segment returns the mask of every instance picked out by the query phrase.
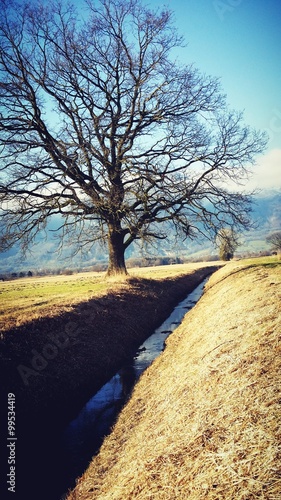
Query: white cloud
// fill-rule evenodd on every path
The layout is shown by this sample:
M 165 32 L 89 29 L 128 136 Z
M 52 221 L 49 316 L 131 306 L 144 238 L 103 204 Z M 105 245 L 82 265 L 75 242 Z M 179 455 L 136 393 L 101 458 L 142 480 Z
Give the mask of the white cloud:
M 217 185 L 234 192 L 250 193 L 256 191 L 262 195 L 272 194 L 272 192 L 281 192 L 281 148 L 270 149 L 265 155 L 256 158 L 256 165 L 246 165 L 246 170 L 240 178 L 236 177 L 232 171 L 232 178 L 223 178 Z
M 246 188 L 252 189 L 271 190 L 281 190 L 281 149 L 276 148 L 271 150 L 266 154 L 258 159 L 257 163 L 252 169 L 252 175 L 249 176 L 249 180 L 247 183 Z

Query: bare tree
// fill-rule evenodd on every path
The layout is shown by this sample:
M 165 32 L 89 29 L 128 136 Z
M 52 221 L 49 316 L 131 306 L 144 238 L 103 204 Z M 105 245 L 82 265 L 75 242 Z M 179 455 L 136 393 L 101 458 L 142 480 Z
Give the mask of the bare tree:
M 277 255 L 281 255 L 281 231 L 275 231 L 267 236 L 266 238 L 266 242 L 270 244 L 273 251 L 277 253 Z
M 238 236 L 232 228 L 223 228 L 218 232 L 217 239 L 217 243 L 219 247 L 219 256 L 221 260 L 228 261 L 233 258 L 235 250 L 236 250 L 239 245 L 239 240 Z
M 74 7 L 62 2 L 49 3 L 32 1 L 26 5 L 9 0 L 1 0 L 0 27 L 0 83 L 1 173 L 0 190 L 2 229 L 1 248 L 7 249 L 20 239 L 25 249 L 53 215 L 61 215 L 62 242 L 66 237 L 81 249 L 100 240 L 108 242 L 109 258 L 108 274 L 126 273 L 125 250 L 137 239 L 149 240 L 167 238 L 167 221 L 175 227 L 175 233 L 191 238 L 200 232 L 214 237 L 223 226 L 247 228 L 250 222 L 250 196 L 228 191 L 222 184 L 229 179 L 238 181 L 245 175 L 245 166 L 254 162 L 255 155 L 263 151 L 265 140 L 262 135 L 244 126 L 241 115 L 228 110 L 217 80 L 201 74 L 192 66 L 184 66 L 172 60 L 172 52 L 183 44 L 174 27 L 170 10 L 151 11 L 137 0 L 101 0 L 86 5 L 78 15 Z

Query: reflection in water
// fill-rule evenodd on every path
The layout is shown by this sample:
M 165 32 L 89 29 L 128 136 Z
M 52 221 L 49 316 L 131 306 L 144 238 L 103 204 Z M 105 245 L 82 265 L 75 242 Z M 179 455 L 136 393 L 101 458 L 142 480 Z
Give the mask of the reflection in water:
M 63 439 L 63 445 L 67 459 L 66 469 L 67 467 L 70 477 L 74 478 L 81 474 L 99 448 L 105 435 L 108 434 L 120 410 L 128 398 L 135 383 L 136 377 L 133 363 L 126 365 L 116 374 L 112 378 L 107 384 L 105 384 L 95 396 L 91 398 L 81 411 L 77 418 L 72 421 L 64 432 Z
M 136 376 L 133 364 L 129 364 L 125 366 L 119 371 L 120 382 L 122 387 L 122 399 L 126 400 L 130 394 L 136 380 Z
M 206 278 L 203 282 L 176 307 L 164 323 L 140 346 L 135 355 L 129 363 L 122 367 L 120 371 L 89 400 L 75 420 L 72 421 L 66 429 L 63 436 L 63 446 L 69 463 L 65 465 L 69 473 L 69 487 L 74 486 L 74 481 L 76 477 L 82 474 L 93 456 L 98 450 L 105 435 L 109 433 L 112 426 L 120 410 L 130 395 L 132 389 L 136 381 L 142 373 L 160 353 L 164 348 L 166 339 L 182 320 L 187 311 L 191 309 L 199 299 L 202 294 L 204 286 L 208 278 Z

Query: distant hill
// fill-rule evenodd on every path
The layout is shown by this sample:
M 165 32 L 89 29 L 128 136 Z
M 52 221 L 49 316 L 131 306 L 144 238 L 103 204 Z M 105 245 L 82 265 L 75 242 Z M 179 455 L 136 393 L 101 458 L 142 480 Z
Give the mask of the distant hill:
M 42 233 L 26 257 L 22 257 L 19 246 L 13 247 L 10 251 L 0 254 L 0 273 L 25 272 L 39 272 L 56 270 L 74 270 L 88 269 L 94 266 L 104 266 L 107 261 L 107 249 L 97 244 L 88 252 L 82 256 L 81 255 L 71 256 L 73 250 L 69 245 L 65 246 L 62 252 L 58 253 L 58 241 L 54 234 L 53 230 L 57 225 L 53 219 L 48 227 L 46 235 Z M 272 232 L 281 229 L 281 192 L 272 192 L 257 196 L 254 200 L 252 216 L 256 224 L 256 229 L 244 233 L 241 237 L 241 245 L 236 253 L 242 256 L 248 253 L 257 253 L 271 250 L 266 242 L 266 236 Z M 171 259 L 194 259 L 215 258 L 217 250 L 208 239 L 195 241 L 194 240 L 176 241 L 171 237 L 154 247 L 145 249 L 135 244 L 129 247 L 126 257 L 136 262 L 143 258 L 157 257 Z
M 256 223 L 256 229 L 248 232 L 243 235 L 243 245 L 238 250 L 238 252 L 257 252 L 271 250 L 267 242 L 266 244 L 266 238 L 270 233 L 281 230 L 281 192 L 273 193 L 264 196 L 256 197 L 254 201 L 253 210 L 253 218 Z

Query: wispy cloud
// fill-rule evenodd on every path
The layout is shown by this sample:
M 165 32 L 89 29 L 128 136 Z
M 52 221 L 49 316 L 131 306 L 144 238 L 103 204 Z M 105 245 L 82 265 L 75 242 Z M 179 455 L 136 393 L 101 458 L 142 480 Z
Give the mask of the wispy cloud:
M 272 190 L 281 190 L 281 149 L 277 148 L 271 150 L 266 154 L 258 159 L 257 164 L 253 167 L 251 175 L 247 184 L 247 188 L 251 189 Z

